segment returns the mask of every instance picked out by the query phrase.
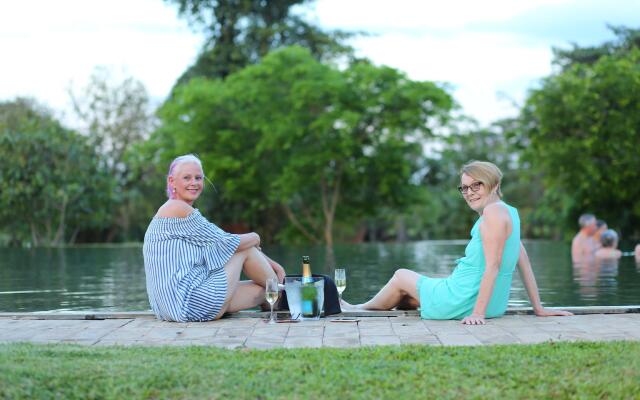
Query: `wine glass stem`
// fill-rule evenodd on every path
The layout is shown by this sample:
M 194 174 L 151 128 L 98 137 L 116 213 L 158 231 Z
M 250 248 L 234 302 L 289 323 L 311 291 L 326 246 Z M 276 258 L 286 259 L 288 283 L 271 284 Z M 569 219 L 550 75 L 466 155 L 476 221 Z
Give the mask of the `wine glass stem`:
M 275 323 L 273 311 L 273 305 L 274 304 L 270 303 L 270 320 L 269 322 L 271 323 Z

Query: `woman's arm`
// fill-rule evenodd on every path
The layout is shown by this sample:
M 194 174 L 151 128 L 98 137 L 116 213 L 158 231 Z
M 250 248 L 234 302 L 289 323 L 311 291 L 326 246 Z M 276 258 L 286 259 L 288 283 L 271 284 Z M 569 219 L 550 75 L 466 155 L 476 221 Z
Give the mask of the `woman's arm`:
M 542 305 L 540 300 L 538 288 L 526 250 L 521 241 L 520 246 L 520 253 L 518 261 L 518 267 L 521 279 L 523 282 L 533 308 L 535 315 L 540 316 L 555 316 L 553 315 L 562 316 L 573 315 L 572 313 L 565 311 L 559 310 L 545 309 Z
M 263 253 L 260 247 L 261 240 L 258 234 L 253 232 L 246 234 L 240 234 L 240 244 L 237 249 L 236 252 L 245 250 L 255 246 L 259 250 L 278 277 L 278 281 L 282 283 L 286 274 L 284 268 L 278 263 L 269 258 L 265 253 Z
M 270 258 L 264 253 L 262 253 L 273 270 L 276 274 L 280 283 L 284 283 L 284 279 L 286 275 L 286 272 L 282 266 L 278 263 Z
M 484 256 L 485 256 L 485 271 L 482 278 L 476 303 L 471 316 L 464 318 L 462 324 L 485 324 L 486 309 L 491 298 L 496 278 L 501 264 L 503 251 L 506 241 L 510 233 L 510 220 L 507 209 L 497 204 L 486 207 L 483 213 L 483 220 L 480 226 Z
M 259 247 L 260 243 L 260 238 L 258 234 L 254 232 L 249 233 L 237 235 L 240 237 L 240 243 L 236 251 L 237 252 L 242 251 L 248 249 L 252 247 Z

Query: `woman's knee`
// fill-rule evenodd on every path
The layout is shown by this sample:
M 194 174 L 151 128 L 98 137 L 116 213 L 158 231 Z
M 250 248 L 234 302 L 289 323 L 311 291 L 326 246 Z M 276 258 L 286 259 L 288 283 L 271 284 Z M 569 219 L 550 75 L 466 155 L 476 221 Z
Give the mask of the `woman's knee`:
M 418 274 L 414 271 L 407 269 L 402 268 L 397 270 L 396 270 L 392 278 L 393 284 L 404 293 L 413 295 L 415 286 L 417 281 Z
M 396 281 L 404 281 L 406 280 L 414 274 L 415 274 L 415 272 L 408 269 L 402 268 L 401 269 L 397 269 L 394 273 L 392 279 Z

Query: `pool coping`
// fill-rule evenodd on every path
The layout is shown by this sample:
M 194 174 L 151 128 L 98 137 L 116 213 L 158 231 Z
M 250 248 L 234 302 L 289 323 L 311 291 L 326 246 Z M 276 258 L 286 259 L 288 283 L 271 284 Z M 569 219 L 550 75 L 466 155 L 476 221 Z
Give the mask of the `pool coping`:
M 156 318 L 151 311 L 47 311 L 45 312 L 0 312 L 0 318 L 47 320 L 98 320 L 144 318 Z M 587 306 L 565 307 L 547 307 L 553 309 L 560 309 L 569 311 L 576 315 L 640 313 L 640 305 L 631 305 L 627 306 Z M 335 316 L 350 317 L 419 317 L 419 310 L 392 310 L 390 311 L 371 311 L 343 312 Z M 254 311 L 250 310 L 225 315 L 223 319 L 232 318 L 264 318 L 269 312 Z M 505 315 L 534 315 L 533 309 L 529 307 L 514 307 L 507 310 Z M 278 315 L 288 315 L 288 311 L 280 311 Z

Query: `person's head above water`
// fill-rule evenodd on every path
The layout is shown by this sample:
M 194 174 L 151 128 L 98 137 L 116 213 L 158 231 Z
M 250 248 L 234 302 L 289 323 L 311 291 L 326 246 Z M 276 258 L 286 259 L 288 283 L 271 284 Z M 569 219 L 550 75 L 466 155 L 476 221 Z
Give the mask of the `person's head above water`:
M 199 158 L 192 154 L 188 154 L 175 158 L 170 164 L 167 176 L 167 181 L 166 192 L 169 199 L 173 199 L 182 200 L 190 204 L 198 198 L 203 189 L 204 175 L 201 162 Z
M 617 244 L 618 240 L 618 236 L 615 230 L 609 229 L 601 233 L 600 240 L 603 248 L 615 248 Z
M 589 233 L 590 234 L 594 234 L 597 229 L 597 221 L 595 215 L 588 213 L 581 215 L 578 220 L 581 229 L 583 229 Z

